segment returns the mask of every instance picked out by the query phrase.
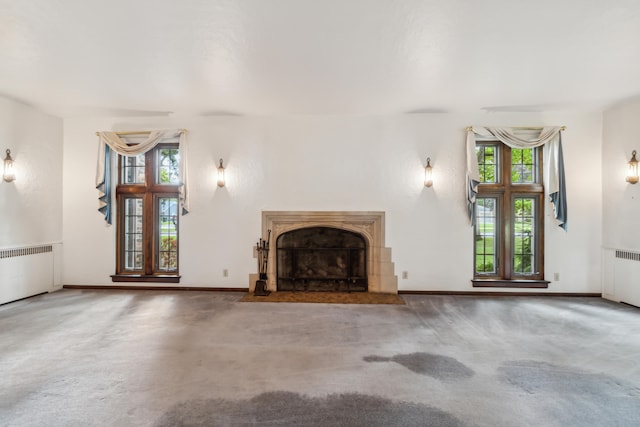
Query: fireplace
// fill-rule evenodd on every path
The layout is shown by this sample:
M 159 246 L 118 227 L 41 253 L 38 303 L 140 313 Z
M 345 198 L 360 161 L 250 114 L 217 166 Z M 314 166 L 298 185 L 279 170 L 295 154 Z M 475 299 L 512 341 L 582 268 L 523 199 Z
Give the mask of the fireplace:
M 266 238 L 271 229 L 271 249 L 268 254 L 266 287 L 271 291 L 293 290 L 360 291 L 397 294 L 397 277 L 394 273 L 394 265 L 391 259 L 391 249 L 385 246 L 385 213 L 372 211 L 262 211 L 262 237 Z M 318 229 L 323 237 L 311 239 L 307 247 L 292 246 L 292 241 L 307 234 L 312 229 Z M 249 288 L 252 293 L 259 274 L 251 274 L 249 278 Z M 331 255 L 323 261 L 312 261 L 322 251 L 327 251 Z M 330 242 L 334 237 L 345 242 L 345 247 Z M 304 269 L 314 262 L 325 264 L 324 272 L 321 264 Z M 297 257 L 297 261 L 286 264 L 292 257 Z M 279 244 L 283 252 L 278 251 Z M 349 256 L 351 263 L 346 263 Z
M 276 243 L 276 285 L 278 291 L 367 291 L 366 262 L 366 241 L 362 235 L 350 231 L 328 227 L 309 227 L 289 231 L 280 235 Z

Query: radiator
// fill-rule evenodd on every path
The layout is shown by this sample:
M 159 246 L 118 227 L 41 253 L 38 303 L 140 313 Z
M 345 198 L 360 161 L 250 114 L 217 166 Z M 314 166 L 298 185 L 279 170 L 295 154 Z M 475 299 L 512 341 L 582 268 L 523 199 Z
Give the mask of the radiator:
M 640 307 L 640 250 L 633 250 L 610 248 L 605 248 L 603 254 L 603 296 L 606 298 Z
M 0 304 L 10 302 L 35 295 L 56 290 L 61 288 L 61 259 L 62 243 L 47 243 L 45 244 L 0 249 Z

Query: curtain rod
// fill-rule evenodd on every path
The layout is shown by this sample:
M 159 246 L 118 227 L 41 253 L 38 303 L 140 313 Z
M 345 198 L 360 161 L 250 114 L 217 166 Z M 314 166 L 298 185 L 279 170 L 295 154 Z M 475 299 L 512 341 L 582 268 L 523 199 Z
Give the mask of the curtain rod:
M 541 130 L 545 127 L 522 127 L 524 126 L 519 127 L 515 126 L 517 127 L 511 127 L 509 128 L 520 130 Z M 560 128 L 561 131 L 565 131 L 566 130 L 566 126 L 562 125 Z M 468 126 L 466 129 L 466 131 L 471 131 L 473 128 L 473 126 Z
M 153 131 L 124 131 L 122 132 L 114 132 L 118 135 L 148 135 Z M 179 131 L 186 133 L 188 129 L 179 129 Z M 96 132 L 97 137 L 100 133 L 101 132 Z

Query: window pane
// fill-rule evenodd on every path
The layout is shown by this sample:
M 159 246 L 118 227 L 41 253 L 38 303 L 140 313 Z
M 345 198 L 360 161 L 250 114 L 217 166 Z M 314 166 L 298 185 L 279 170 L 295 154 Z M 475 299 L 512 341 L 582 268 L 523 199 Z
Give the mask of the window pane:
M 158 162 L 158 167 L 157 183 L 162 184 L 172 184 L 174 185 L 179 183 L 179 149 L 160 149 L 157 156 Z
M 497 173 L 498 169 L 498 146 L 492 145 L 479 145 L 476 147 L 476 151 L 478 158 L 478 163 L 480 175 L 480 181 L 483 183 L 495 183 L 499 182 Z
M 158 256 L 157 264 L 160 271 L 177 271 L 178 265 L 178 230 L 177 226 L 178 220 L 178 198 L 170 197 L 160 197 L 158 200 L 158 246 L 157 250 Z
M 139 198 L 128 198 L 124 200 L 124 243 L 123 248 L 124 266 L 125 270 L 142 270 L 143 266 L 143 235 L 142 231 L 143 211 L 143 201 Z
M 534 227 L 535 225 L 536 199 L 532 198 L 515 197 L 514 200 L 513 210 L 514 214 L 513 229 L 514 252 L 513 257 L 513 272 L 520 274 L 534 274 L 535 262 L 535 249 L 536 245 L 535 236 L 536 235 Z
M 498 202 L 497 198 L 477 198 L 477 202 L 475 208 L 475 269 L 476 273 L 485 274 L 495 274 L 497 270 L 497 222 L 497 210 Z
M 512 183 L 536 183 L 536 178 L 535 172 L 536 168 L 536 148 L 528 149 L 521 149 L 511 148 L 512 158 L 512 165 L 511 167 Z
M 124 184 L 145 184 L 145 154 L 141 154 L 136 156 L 121 156 L 122 162 L 122 171 L 121 182 Z

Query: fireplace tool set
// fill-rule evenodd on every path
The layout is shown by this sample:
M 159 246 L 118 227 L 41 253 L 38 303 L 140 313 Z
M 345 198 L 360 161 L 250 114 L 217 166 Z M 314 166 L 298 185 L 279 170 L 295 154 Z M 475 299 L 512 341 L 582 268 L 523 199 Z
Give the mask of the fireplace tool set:
M 271 231 L 272 230 L 268 230 L 267 240 L 261 238 L 256 244 L 257 256 L 258 260 L 259 280 L 257 280 L 254 291 L 254 295 L 259 296 L 266 296 L 270 294 L 270 291 L 266 288 L 267 278 L 268 256 Z

